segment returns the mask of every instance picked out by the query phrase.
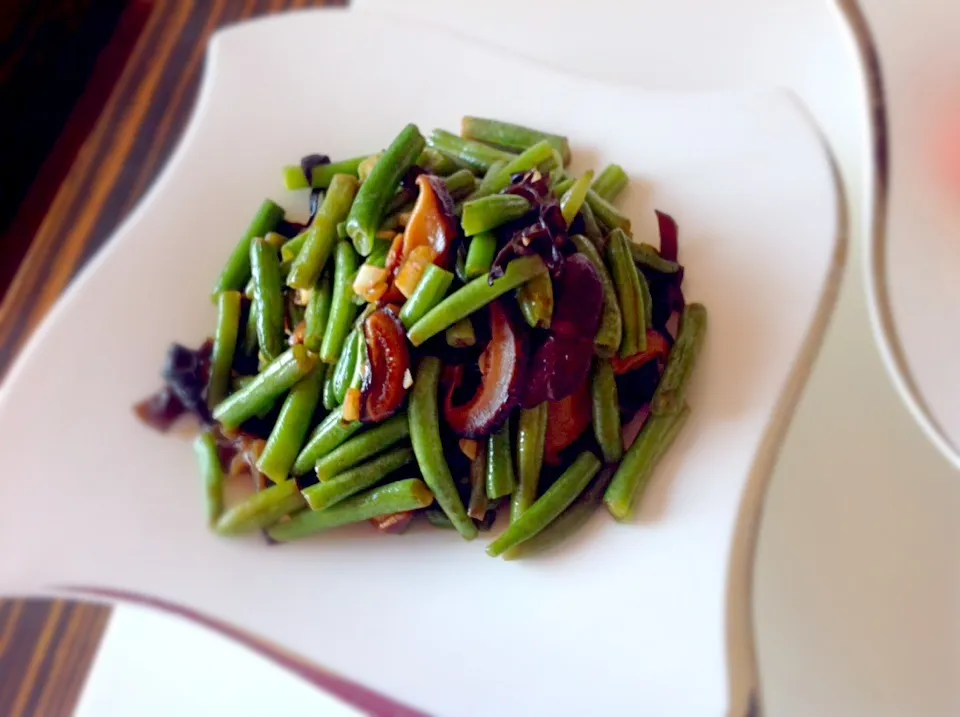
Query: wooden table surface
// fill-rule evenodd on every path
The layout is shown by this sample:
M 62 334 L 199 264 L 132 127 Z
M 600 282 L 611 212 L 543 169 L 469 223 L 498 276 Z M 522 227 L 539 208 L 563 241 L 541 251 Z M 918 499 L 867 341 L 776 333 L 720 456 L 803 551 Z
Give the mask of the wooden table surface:
M 254 16 L 310 6 L 346 4 L 339 0 L 132 0 L 126 14 L 142 17 L 142 22 L 120 20 L 117 33 L 134 27 L 138 35 L 108 99 L 51 201 L 26 255 L 0 306 L 0 377 L 5 373 L 18 350 L 85 262 L 91 258 L 144 193 L 175 147 L 194 104 L 208 36 L 219 27 Z M 4 717 L 66 717 L 71 715 L 110 616 L 108 607 L 60 600 L 0 600 L 0 714 Z

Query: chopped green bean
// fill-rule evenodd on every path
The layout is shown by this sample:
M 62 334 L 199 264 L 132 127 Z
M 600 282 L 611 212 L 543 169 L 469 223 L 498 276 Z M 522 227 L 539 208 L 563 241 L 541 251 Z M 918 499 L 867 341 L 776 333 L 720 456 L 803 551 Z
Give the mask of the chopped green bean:
M 260 351 L 267 360 L 272 359 L 281 354 L 287 345 L 285 331 L 285 306 L 278 257 L 275 249 L 269 246 L 261 238 L 255 238 L 251 244 L 251 268 L 254 281 L 254 295 L 253 302 L 257 307 L 257 332 Z
M 301 250 L 311 229 L 305 229 L 280 247 L 280 253 L 281 261 L 286 264 L 292 263 Z
M 609 485 L 615 469 L 614 465 L 603 468 L 571 505 L 566 508 L 549 526 L 532 538 L 506 551 L 502 556 L 507 560 L 530 557 L 553 549 L 568 539 L 584 526 L 602 503 L 605 490 Z
M 470 170 L 465 169 L 461 169 L 444 178 L 443 181 L 454 202 L 469 196 L 476 189 L 477 183 L 476 178 Z
M 512 494 L 516 486 L 516 482 L 511 445 L 510 421 L 508 420 L 498 431 L 490 435 L 488 441 L 487 470 L 487 478 L 486 487 L 488 499 L 492 500 Z
M 492 557 L 499 556 L 507 550 L 533 537 L 550 525 L 583 491 L 592 478 L 600 471 L 601 463 L 592 453 L 585 451 L 575 460 L 550 488 L 513 522 L 498 538 L 488 545 L 486 552 Z
M 351 496 L 380 482 L 388 475 L 415 460 L 413 450 L 407 445 L 385 452 L 367 461 L 351 467 L 303 490 L 303 494 L 312 510 L 323 510 Z
M 599 249 L 602 249 L 605 245 L 603 233 L 598 224 L 592 209 L 589 204 L 585 202 L 580 209 L 580 215 L 583 220 L 585 236 Z
M 292 263 L 286 282 L 292 288 L 305 289 L 313 287 L 327 263 L 337 241 L 336 234 L 336 224 L 345 220 L 358 193 L 359 181 L 350 175 L 341 174 L 335 176 L 309 230 L 303 246 Z
M 517 488 L 513 494 L 511 506 L 511 522 L 515 522 L 536 500 L 542 466 L 547 427 L 548 403 L 544 402 L 531 409 L 521 409 L 519 413 L 516 456 L 518 480 Z
M 616 382 L 611 362 L 606 359 L 595 359 L 593 368 L 592 389 L 592 413 L 594 432 L 606 463 L 614 463 L 620 460 L 623 454 L 623 444 L 620 415 L 620 408 Z
M 267 531 L 269 537 L 278 542 L 286 542 L 298 539 L 314 533 L 348 524 L 362 522 L 381 516 L 401 512 L 417 510 L 429 506 L 435 499 L 429 488 L 420 479 L 407 479 L 388 484 L 349 498 L 322 511 L 303 510 L 289 520 L 274 526 Z
M 443 177 L 451 175 L 461 169 L 460 164 L 441 152 L 428 146 L 421 153 L 416 163 L 420 167 L 427 173 Z
M 222 401 L 213 411 L 213 418 L 227 429 L 235 428 L 248 419 L 267 409 L 276 399 L 310 372 L 316 363 L 316 359 L 310 355 L 302 345 L 295 345 L 275 359 L 245 387 Z
M 399 414 L 350 439 L 318 460 L 315 467 L 318 479 L 322 482 L 327 481 L 376 455 L 409 436 L 409 426 L 406 414 Z
M 327 369 L 322 394 L 322 404 L 325 410 L 331 411 L 341 404 L 337 400 L 333 388 L 334 369 Z
M 399 317 L 405 328 L 410 328 L 433 308 L 443 300 L 454 279 L 454 274 L 433 264 L 429 264 L 424 271 L 413 293 L 405 303 L 401 309 Z
M 205 431 L 198 435 L 193 444 L 196 457 L 204 485 L 205 505 L 208 524 L 213 527 L 222 514 L 224 505 L 223 492 L 224 473 L 220 460 L 216 439 L 210 431 Z
M 216 532 L 222 535 L 238 535 L 269 527 L 284 517 L 304 508 L 306 503 L 294 480 L 288 480 L 259 491 L 223 514 L 217 522 L 215 528 Z
M 476 188 L 477 196 L 485 196 L 492 193 L 489 189 L 488 185 L 494 181 L 498 176 L 501 170 L 507 165 L 507 161 L 499 160 L 491 165 L 482 178 Z
M 555 196 L 559 199 L 572 188 L 577 180 L 573 177 L 561 177 L 557 174 L 551 175 L 558 178 L 556 182 L 551 186 L 551 190 Z
M 284 216 L 284 210 L 279 206 L 267 198 L 261 205 L 257 213 L 235 247 L 213 289 L 212 296 L 215 297 L 223 291 L 231 290 L 242 291 L 250 277 L 250 244 L 255 237 L 262 237 L 268 232 L 274 229 Z
M 554 304 L 553 284 L 549 274 L 543 273 L 531 279 L 517 289 L 517 300 L 523 316 L 526 321 L 531 327 L 547 329 L 551 327 Z
M 362 182 L 366 180 L 373 168 L 379 160 L 382 155 L 380 152 L 369 156 L 362 161 L 358 166 L 357 171 L 357 177 Z
M 653 325 L 653 300 L 650 288 L 645 276 L 642 272 L 638 271 L 638 277 L 641 296 L 641 302 L 643 307 L 642 322 L 640 330 L 645 333 Z
M 430 147 L 448 157 L 479 172 L 486 172 L 494 162 L 499 161 L 510 162 L 516 155 L 479 142 L 462 138 L 454 134 L 437 128 L 430 135 L 427 140 Z
M 320 359 L 326 363 L 335 363 L 339 357 L 348 333 L 351 329 L 351 324 L 357 313 L 357 308 L 352 299 L 355 295 L 352 285 L 352 279 L 359 266 L 359 258 L 351 242 L 340 240 L 335 247 L 335 262 L 333 294 L 328 322 L 320 350 Z
M 241 347 L 242 354 L 247 357 L 256 357 L 258 348 L 257 325 L 257 317 L 256 304 L 251 301 L 248 307 L 247 320 L 244 331 L 243 340 Z
M 357 177 L 359 165 L 368 157 L 364 155 L 342 161 L 314 167 L 312 171 L 312 181 L 309 185 L 302 168 L 298 165 L 290 165 L 283 168 L 284 186 L 289 190 L 304 189 L 311 187 L 315 189 L 323 189 L 328 188 L 336 174 L 344 174 Z
M 387 208 L 402 177 L 415 162 L 424 148 L 425 142 L 417 127 L 409 123 L 393 141 L 373 168 L 367 180 L 362 184 L 347 218 L 347 231 L 360 255 L 366 256 L 371 252 L 376 233 L 383 219 L 387 214 Z
M 529 201 L 521 196 L 509 194 L 495 194 L 477 199 L 466 201 L 463 206 L 461 221 L 461 226 L 466 236 L 473 236 L 493 229 L 521 217 L 531 210 L 531 205 Z
M 434 505 L 429 507 L 423 511 L 424 515 L 429 523 L 434 527 L 441 529 L 457 530 L 453 523 L 441 509 Z
M 629 238 L 621 229 L 615 229 L 608 238 L 607 259 L 611 268 L 622 316 L 623 334 L 620 350 L 621 357 L 629 357 L 646 349 L 646 333 L 640 329 L 644 314 L 643 297 L 639 283 L 638 272 L 629 252 Z
M 445 334 L 445 340 L 448 346 L 455 348 L 467 348 L 476 345 L 476 334 L 472 323 L 469 317 L 468 317 L 447 328 Z
M 497 238 L 492 232 L 483 232 L 470 239 L 464 266 L 464 274 L 467 280 L 473 279 L 489 272 L 497 251 Z
M 375 239 L 374 243 L 374 247 L 364 263 L 379 268 L 385 268 L 387 258 L 392 244 L 391 240 Z
M 628 234 L 631 230 L 631 224 L 630 219 L 621 213 L 611 204 L 597 194 L 592 189 L 587 192 L 586 201 L 597 219 L 611 229 L 619 228 Z
M 488 274 L 478 277 L 446 298 L 410 327 L 407 338 L 414 346 L 418 346 L 428 339 L 481 308 L 500 296 L 547 270 L 540 256 L 527 256 L 515 259 L 507 265 L 504 275 L 490 284 Z
M 666 452 L 683 426 L 689 414 L 689 408 L 685 406 L 680 412 L 667 415 L 650 415 L 633 445 L 627 450 L 621 463 L 604 495 L 604 502 L 611 515 L 618 521 L 626 521 L 631 518 L 634 506 L 643 493 L 658 462 Z
M 613 356 L 621 345 L 623 328 L 621 312 L 614 283 L 600 254 L 591 241 L 582 235 L 573 235 L 571 239 L 578 251 L 588 258 L 598 272 L 603 288 L 604 295 L 600 326 L 594 339 L 595 353 L 599 356 L 606 358 Z
M 329 272 L 324 272 L 310 297 L 305 314 L 305 323 L 304 344 L 309 351 L 319 352 L 329 316 L 332 297 L 332 284 Z
M 287 479 L 310 427 L 316 410 L 325 376 L 326 368 L 324 364 L 317 364 L 312 371 L 291 389 L 284 402 L 277 420 L 270 434 L 258 461 L 258 469 L 276 484 Z
M 409 418 L 411 441 L 424 479 L 436 497 L 437 501 L 465 539 L 476 538 L 477 530 L 472 520 L 467 516 L 445 458 L 440 433 L 438 411 L 438 391 L 441 363 L 436 357 L 424 357 L 419 366 L 409 401 Z
M 629 178 L 621 166 L 616 164 L 609 164 L 604 168 L 590 187 L 599 197 L 609 202 L 614 201 L 629 183 Z
M 210 372 L 207 390 L 207 406 L 212 409 L 226 397 L 230 383 L 231 372 L 239 331 L 241 312 L 241 296 L 238 291 L 223 291 L 217 297 L 218 315 L 210 364 Z
M 361 421 L 343 422 L 343 406 L 336 406 L 323 420 L 317 427 L 296 459 L 291 472 L 295 475 L 302 475 L 314 469 L 318 461 L 342 444 L 363 427 Z
M 526 172 L 538 168 L 542 171 L 550 171 L 557 166 L 558 153 L 548 141 L 544 140 L 533 145 L 522 153 L 506 163 L 495 176 L 489 178 L 485 177 L 471 198 L 476 199 L 489 195 L 496 194 L 509 186 L 514 174 Z
M 585 201 L 594 174 L 592 170 L 587 172 L 575 181 L 561 196 L 560 203 L 562 213 L 568 227 L 572 224 Z
M 707 311 L 703 304 L 693 303 L 687 305 L 681 315 L 677 338 L 670 352 L 666 367 L 651 403 L 651 412 L 655 415 L 670 415 L 682 410 L 689 381 L 705 339 L 707 324 Z
M 515 124 L 492 119 L 466 116 L 462 120 L 461 133 L 464 137 L 476 140 L 515 151 L 522 151 L 544 140 L 550 143 L 561 155 L 564 166 L 570 162 L 571 156 L 568 139 L 563 136 L 549 133 Z
M 468 516 L 479 521 L 484 520 L 490 505 L 486 491 L 487 467 L 487 440 L 483 439 L 478 442 L 476 457 L 472 460 L 470 468 L 470 480 L 471 490 L 467 510 Z
M 639 243 L 631 242 L 630 247 L 633 260 L 639 265 L 644 266 L 661 273 L 672 274 L 677 273 L 680 269 L 680 265 L 676 262 L 665 259 L 661 257 L 659 251 L 651 245 L 644 243 Z
M 343 403 L 347 391 L 355 373 L 359 351 L 357 339 L 359 328 L 353 328 L 345 341 L 343 350 L 333 370 L 333 394 L 338 405 Z

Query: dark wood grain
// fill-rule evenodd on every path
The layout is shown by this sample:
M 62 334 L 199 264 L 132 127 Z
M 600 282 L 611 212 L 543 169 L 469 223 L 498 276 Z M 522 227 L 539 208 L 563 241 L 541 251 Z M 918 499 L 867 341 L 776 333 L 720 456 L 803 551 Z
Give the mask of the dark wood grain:
M 118 77 L 86 139 L 77 142 L 78 123 L 67 124 L 60 141 L 67 135 L 80 146 L 70 167 L 56 167 L 63 179 L 51 200 L 26 197 L 23 211 L 34 211 L 41 202 L 47 210 L 0 305 L 0 376 L 4 375 L 18 350 L 85 262 L 96 252 L 134 205 L 163 166 L 180 136 L 194 105 L 207 39 L 216 28 L 253 16 L 311 6 L 346 4 L 341 0 L 133 0 L 144 15 Z M 110 609 L 99 605 L 56 600 L 0 600 L 0 716 L 5 717 L 68 717 L 72 712 L 109 618 Z M 30 221 L 16 216 L 10 226 L 23 230 Z M 96 102 L 89 89 L 80 99 L 79 106 Z

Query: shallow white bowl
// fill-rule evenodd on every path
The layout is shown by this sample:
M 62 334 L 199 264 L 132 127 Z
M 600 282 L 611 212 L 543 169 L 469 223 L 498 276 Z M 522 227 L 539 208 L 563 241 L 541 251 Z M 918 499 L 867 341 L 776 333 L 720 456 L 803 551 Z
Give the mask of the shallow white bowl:
M 753 530 L 764 482 L 831 309 L 844 247 L 835 177 L 822 141 L 796 102 L 784 92 L 686 94 L 644 93 L 556 73 L 443 31 L 375 16 L 322 11 L 261 21 L 220 32 L 212 43 L 198 109 L 177 154 L 146 199 L 70 289 L 20 357 L 0 393 L 0 433 L 10 448 L 0 492 L 0 591 L 11 593 L 81 585 L 155 596 L 217 617 L 408 704 L 440 714 L 717 714 L 743 711 L 754 686 L 747 603 L 727 598 L 748 579 Z M 345 157 L 380 148 L 407 122 L 455 128 L 462 114 L 497 116 L 567 134 L 574 144 L 575 169 L 619 161 L 635 179 L 622 205 L 634 219 L 638 239 L 655 240 L 652 207 L 672 213 L 680 223 L 687 298 L 709 305 L 710 337 L 689 398 L 694 416 L 648 491 L 636 525 L 620 526 L 599 514 L 582 536 L 552 558 L 520 564 L 497 561 L 449 533 L 421 530 L 397 539 L 354 528 L 277 550 L 253 540 L 220 540 L 205 530 L 192 453 L 186 444 L 152 433 L 133 419 L 129 405 L 156 387 L 159 364 L 170 340 L 198 344 L 213 324 L 208 288 L 263 195 L 304 214 L 307 198 L 281 191 L 278 167 L 314 150 Z

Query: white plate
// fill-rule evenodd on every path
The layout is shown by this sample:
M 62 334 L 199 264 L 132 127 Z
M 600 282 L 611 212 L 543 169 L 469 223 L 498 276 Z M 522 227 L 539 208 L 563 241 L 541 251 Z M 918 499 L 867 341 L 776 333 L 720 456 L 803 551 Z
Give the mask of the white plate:
M 558 74 L 421 24 L 324 11 L 261 21 L 221 32 L 212 43 L 198 109 L 180 148 L 149 196 L 68 292 L 18 360 L 0 395 L 0 432 L 8 446 L 5 481 L 0 482 L 0 591 L 19 592 L 68 585 L 100 586 L 158 596 L 216 616 L 409 704 L 440 714 L 555 714 L 717 714 L 743 710 L 752 682 L 730 682 L 732 644 L 749 639 L 749 626 L 729 623 L 728 594 L 735 533 L 757 516 L 741 501 L 761 488 L 832 305 L 842 253 L 836 185 L 825 147 L 788 93 L 646 94 Z M 710 338 L 691 395 L 694 417 L 653 483 L 635 526 L 617 526 L 600 514 L 579 541 L 551 559 L 515 565 L 488 559 L 479 543 L 467 544 L 447 533 L 424 531 L 389 539 L 360 528 L 274 550 L 257 539 L 225 541 L 206 532 L 190 447 L 153 433 L 133 421 L 129 405 L 157 386 L 157 370 L 169 340 L 198 343 L 214 320 L 207 292 L 227 253 L 264 195 L 303 213 L 306 199 L 280 190 L 278 166 L 313 150 L 345 157 L 384 146 L 405 122 L 452 127 L 466 113 L 505 117 L 570 135 L 579 165 L 620 161 L 635 179 L 624 205 L 643 239 L 652 239 L 652 206 L 673 213 L 679 220 L 688 299 L 706 302 L 711 312 Z
M 932 3 L 924 12 L 911 15 L 910 32 L 904 32 L 897 4 L 886 0 L 873 0 L 866 4 L 880 52 L 888 118 L 890 176 L 886 233 L 876 235 L 864 254 L 867 285 L 874 327 L 884 360 L 902 397 L 931 440 L 957 468 L 960 464 L 960 335 L 957 316 L 960 303 L 960 58 L 956 50 L 960 35 L 960 3 Z

